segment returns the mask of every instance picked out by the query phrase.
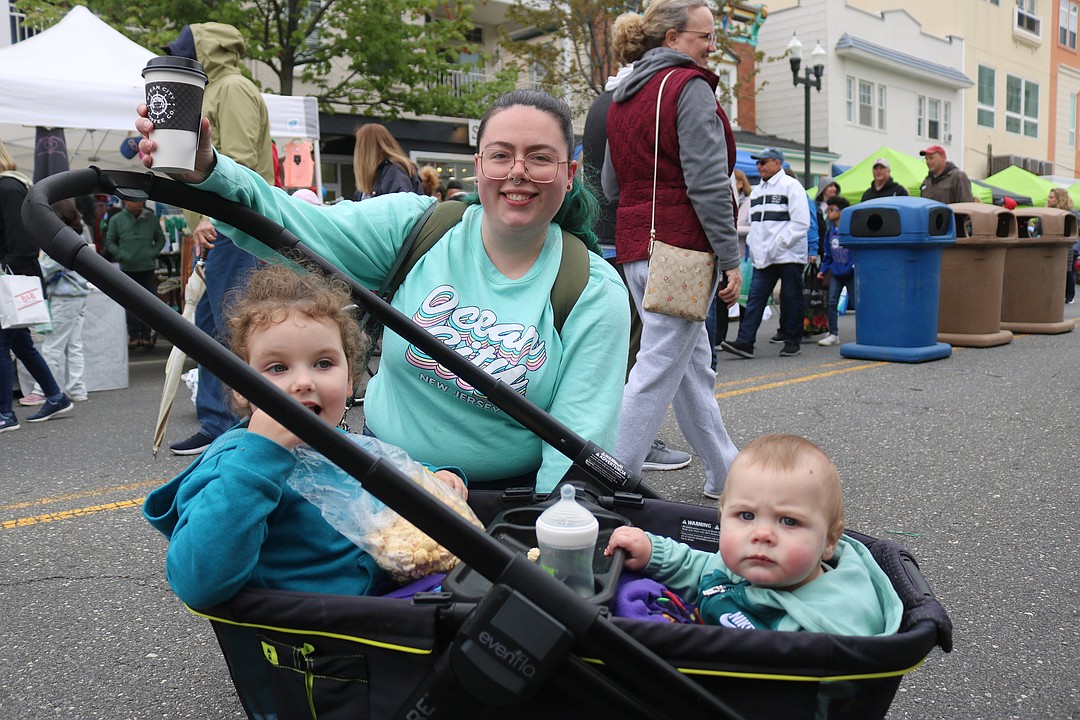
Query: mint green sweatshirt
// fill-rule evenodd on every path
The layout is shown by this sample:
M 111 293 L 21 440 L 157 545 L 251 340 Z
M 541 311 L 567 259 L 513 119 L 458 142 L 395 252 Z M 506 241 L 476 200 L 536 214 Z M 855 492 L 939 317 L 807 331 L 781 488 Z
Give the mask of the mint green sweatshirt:
M 561 261 L 561 230 L 553 224 L 533 268 L 517 279 L 506 278 L 488 258 L 481 239 L 482 208 L 477 204 L 417 263 L 396 292 L 392 305 L 474 364 L 492 374 L 582 436 L 611 451 L 617 434 L 629 331 L 626 290 L 616 272 L 606 261 L 591 252 L 588 283 L 559 332 L 554 329 L 550 292 Z M 475 488 L 491 481 L 537 472 L 537 491 L 549 492 L 568 469 L 570 461 L 506 415 L 481 394 L 396 334 L 385 333 L 379 371 L 369 383 L 365 399 L 366 424 L 379 440 L 401 447 L 414 459 L 431 465 L 461 467 Z M 387 276 L 409 229 L 434 199 L 410 193 L 391 194 L 357 203 L 347 202 L 319 208 L 270 187 L 256 174 L 219 154 L 213 174 L 199 187 L 245 205 L 294 232 L 304 244 L 369 288 L 378 288 Z M 265 258 L 274 256 L 260 243 L 233 228 L 222 230 L 245 249 Z
M 826 565 L 826 571 L 810 582 L 792 591 L 755 587 L 728 569 L 719 554 L 696 550 L 667 538 L 649 534 L 653 549 L 650 560 L 643 572 L 689 601 L 697 604 L 706 623 L 739 628 L 762 628 L 786 631 L 805 631 L 857 636 L 889 635 L 898 631 L 904 607 L 891 583 L 863 544 L 845 535 L 840 538 L 834 557 Z

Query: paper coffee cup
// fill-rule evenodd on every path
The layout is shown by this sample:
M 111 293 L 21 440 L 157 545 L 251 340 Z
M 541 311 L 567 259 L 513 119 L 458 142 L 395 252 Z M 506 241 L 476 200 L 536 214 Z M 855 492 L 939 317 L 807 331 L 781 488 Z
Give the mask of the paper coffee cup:
M 198 142 L 203 97 L 207 76 L 197 61 L 185 57 L 164 56 L 151 59 L 143 70 L 148 117 L 155 125 L 149 137 L 157 143 L 152 170 L 169 173 L 181 173 L 194 171 L 196 149 Z

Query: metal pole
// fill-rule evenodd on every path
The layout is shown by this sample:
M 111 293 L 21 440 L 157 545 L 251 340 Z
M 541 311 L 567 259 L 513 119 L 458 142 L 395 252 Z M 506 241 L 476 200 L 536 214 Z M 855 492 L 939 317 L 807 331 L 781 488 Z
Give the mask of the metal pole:
M 810 112 L 811 92 L 810 69 L 806 68 L 806 76 L 804 80 L 805 88 L 804 127 L 804 182 L 806 187 L 811 186 L 810 161 L 810 146 L 811 142 L 810 133 Z

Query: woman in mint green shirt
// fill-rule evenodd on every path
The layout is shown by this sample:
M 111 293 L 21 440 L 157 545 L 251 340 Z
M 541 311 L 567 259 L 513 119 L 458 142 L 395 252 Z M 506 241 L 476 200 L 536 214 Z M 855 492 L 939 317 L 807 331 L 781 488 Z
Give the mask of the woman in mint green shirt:
M 481 368 L 502 380 L 580 435 L 611 451 L 617 433 L 629 332 L 628 301 L 619 277 L 597 253 L 589 253 L 589 280 L 559 332 L 555 330 L 550 292 L 561 261 L 562 229 L 577 235 L 591 248 L 597 247 L 591 227 L 596 201 L 575 177 L 579 165 L 572 158 L 573 132 L 569 107 L 543 92 L 515 91 L 500 98 L 481 120 L 475 164 L 478 196 L 462 218 L 416 265 L 395 293 L 392 305 Z M 393 333 L 385 333 L 379 372 L 368 385 L 364 406 L 367 427 L 377 438 L 403 448 L 417 461 L 462 468 L 474 487 L 495 487 L 534 481 L 539 492 L 551 491 L 571 462 L 511 419 L 477 391 Z M 387 276 L 409 230 L 434 198 L 410 194 L 396 194 L 321 208 L 293 199 L 213 149 L 205 119 L 194 171 L 177 178 L 247 206 L 288 228 L 312 249 L 369 288 L 377 288 Z M 140 143 L 146 167 L 152 167 L 155 142 L 147 137 L 153 126 L 142 106 L 136 128 L 146 136 Z M 271 253 L 251 237 L 228 229 L 241 247 L 265 257 Z

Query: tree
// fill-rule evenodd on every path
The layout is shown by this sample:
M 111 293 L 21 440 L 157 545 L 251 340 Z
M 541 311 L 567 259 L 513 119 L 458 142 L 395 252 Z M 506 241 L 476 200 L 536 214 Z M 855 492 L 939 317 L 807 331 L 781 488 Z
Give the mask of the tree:
M 610 3 L 599 0 L 564 0 L 542 4 L 527 0 L 517 0 L 507 12 L 508 24 L 503 26 L 501 46 L 510 54 L 521 69 L 526 68 L 551 93 L 563 96 L 578 112 L 586 109 L 601 92 L 608 76 L 616 73 L 618 66 L 611 53 L 608 33 L 610 24 L 621 10 L 614 9 Z M 518 27 L 516 32 L 506 27 Z
M 610 48 L 610 26 L 622 12 L 641 12 L 642 2 L 628 2 L 617 5 L 599 0 L 559 0 L 549 3 L 540 3 L 533 0 L 516 0 L 507 15 L 509 30 L 504 26 L 501 46 L 512 56 L 519 69 L 527 69 L 554 94 L 563 95 L 575 110 L 583 113 L 602 91 L 608 77 L 615 74 L 619 67 Z M 717 27 L 717 57 L 748 57 L 759 62 L 763 56 L 755 51 L 757 30 L 766 17 L 764 7 L 750 3 L 720 0 Z M 747 91 L 752 95 L 756 66 L 750 71 L 740 71 L 738 83 L 717 90 L 733 98 Z
M 277 93 L 293 95 L 295 76 L 310 87 L 324 108 L 337 107 L 393 119 L 406 112 L 464 117 L 479 116 L 495 96 L 514 87 L 517 72 L 511 68 L 487 77 L 458 62 L 464 54 L 485 58 L 467 38 L 473 26 L 469 18 L 470 6 L 456 6 L 453 13 L 446 12 L 449 5 L 435 0 L 175 0 L 137 3 L 130 0 L 86 0 L 79 2 L 133 40 L 155 50 L 174 38 L 182 25 L 215 20 L 235 25 L 245 38 L 248 56 L 267 65 L 277 77 Z M 31 22 L 54 23 L 64 14 L 71 3 L 56 0 L 19 0 L 19 6 Z

